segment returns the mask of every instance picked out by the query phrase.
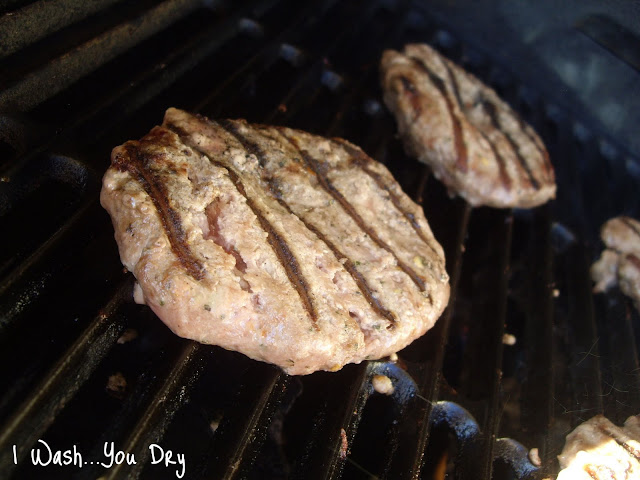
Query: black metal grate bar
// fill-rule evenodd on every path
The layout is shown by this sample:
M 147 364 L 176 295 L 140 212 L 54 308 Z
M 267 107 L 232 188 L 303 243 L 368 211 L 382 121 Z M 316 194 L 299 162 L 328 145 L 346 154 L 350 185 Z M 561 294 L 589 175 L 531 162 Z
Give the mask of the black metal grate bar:
M 195 342 L 185 342 L 184 348 L 174 363 L 174 368 L 166 375 L 166 379 L 154 394 L 153 399 L 139 421 L 134 425 L 128 438 L 123 445 L 123 451 L 133 454 L 138 462 L 134 464 L 124 462 L 110 469 L 107 476 L 108 479 L 126 478 L 137 478 L 147 462 L 150 454 L 149 445 L 158 443 L 163 436 L 174 415 L 187 399 L 190 387 L 196 382 L 202 368 L 201 361 L 203 347 Z
M 61 357 L 59 362 L 43 376 L 41 383 L 25 396 L 25 401 L 15 410 L 15 414 L 2 426 L 0 438 L 0 471 L 9 472 L 15 467 L 12 451 L 12 444 L 17 446 L 17 459 L 26 460 L 28 450 L 42 435 L 56 418 L 57 413 L 61 411 L 91 374 L 124 330 L 123 318 L 117 312 L 123 302 L 129 299 L 133 283 L 132 278 L 127 278 L 109 302 L 89 325 L 85 331 Z
M 83 19 L 115 3 L 118 0 L 106 0 L 91 2 L 78 2 L 75 6 L 64 0 L 57 0 L 49 2 L 38 2 L 32 3 L 14 12 L 6 12 L 0 19 L 0 59 L 58 30 Z
M 149 36 L 164 28 L 199 5 L 202 0 L 167 0 L 140 17 L 126 22 L 86 43 L 65 55 L 49 61 L 39 70 L 32 72 L 19 80 L 19 82 L 0 91 L 0 110 L 29 110 L 47 98 L 60 91 Z
M 276 368 L 258 368 L 254 374 L 253 382 L 250 386 L 245 382 L 238 390 L 238 394 L 234 401 L 235 407 L 228 411 L 216 431 L 216 438 L 210 449 L 206 475 L 210 478 L 243 478 L 251 468 L 265 435 L 269 425 L 289 382 L 289 378 L 280 373 Z

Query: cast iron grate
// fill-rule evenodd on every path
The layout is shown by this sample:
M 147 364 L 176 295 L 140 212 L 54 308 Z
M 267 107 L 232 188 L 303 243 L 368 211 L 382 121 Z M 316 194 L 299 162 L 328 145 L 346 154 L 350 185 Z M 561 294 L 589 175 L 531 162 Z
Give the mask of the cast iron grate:
M 637 313 L 618 292 L 592 297 L 587 268 L 598 252 L 598 225 L 614 214 L 638 215 L 638 164 L 610 140 L 597 137 L 584 122 L 538 94 L 534 85 L 523 85 L 513 71 L 463 42 L 462 36 L 416 3 L 399 1 L 296 2 L 287 0 L 237 3 L 168 1 L 74 4 L 74 16 L 59 24 L 57 9 L 65 9 L 66 2 L 5 2 L 1 25 L 10 31 L 0 52 L 0 219 L 3 233 L 0 260 L 0 425 L 0 472 L 16 478 L 175 478 L 175 468 L 150 464 L 149 444 L 185 454 L 187 478 L 420 478 L 541 478 L 555 474 L 565 434 L 579 423 L 601 412 L 617 423 L 640 410 Z M 251 121 L 279 123 L 352 140 L 390 168 L 408 193 L 423 205 L 435 234 L 445 248 L 452 285 L 451 304 L 433 330 L 399 354 L 398 364 L 381 361 L 348 366 L 339 372 L 292 378 L 243 356 L 176 338 L 145 308 L 131 302 L 132 278 L 120 266 L 109 220 L 98 204 L 99 182 L 113 146 L 144 134 L 171 105 L 217 117 L 243 117 Z M 424 167 L 403 154 L 392 119 L 380 101 L 377 66 L 382 49 L 418 40 L 431 43 L 494 86 L 543 135 L 558 173 L 558 200 L 533 211 L 472 209 L 459 199 L 452 199 Z M 29 453 L 40 438 L 59 450 L 76 446 L 88 464 L 81 467 L 32 466 Z M 135 456 L 137 464 L 124 463 L 106 470 L 92 461 L 104 461 L 105 443 Z M 397 386 L 392 396 L 383 396 L 372 391 L 371 376 L 386 373 Z M 526 456 L 530 448 L 539 448 L 542 465 L 532 465 Z M 516 345 L 503 345 L 503 333 L 516 335 Z M 24 36 L 14 32 L 30 24 Z

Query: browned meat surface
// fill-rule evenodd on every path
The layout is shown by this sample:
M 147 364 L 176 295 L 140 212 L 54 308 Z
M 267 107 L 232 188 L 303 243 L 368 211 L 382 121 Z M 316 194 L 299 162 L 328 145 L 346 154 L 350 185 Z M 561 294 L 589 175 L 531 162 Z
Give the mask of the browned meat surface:
M 603 252 L 599 260 L 594 263 L 591 268 L 591 277 L 596 284 L 594 288 L 594 292 L 601 292 L 618 285 L 623 293 L 631 298 L 638 307 L 640 303 L 640 222 L 630 217 L 620 216 L 607 221 L 601 228 L 601 238 L 607 248 Z
M 112 165 L 104 176 L 101 202 L 111 215 L 122 262 L 137 278 L 136 298 L 146 303 L 177 335 L 244 353 L 252 358 L 276 364 L 291 374 L 307 374 L 317 370 L 339 370 L 344 364 L 383 357 L 398 351 L 432 327 L 448 302 L 449 288 L 442 248 L 435 240 L 421 208 L 409 199 L 386 168 L 343 139 L 328 139 L 295 130 L 228 120 L 217 123 L 176 109 L 168 109 L 162 126 L 154 128 L 141 141 L 130 141 L 112 151 Z
M 639 416 L 632 416 L 627 419 L 623 428 L 618 427 L 602 415 L 598 415 L 580 425 L 571 433 L 567 437 L 564 449 L 558 458 L 562 469 L 557 480 L 640 480 L 640 448 L 638 426 Z
M 430 166 L 435 176 L 445 184 L 452 193 L 460 195 L 473 206 L 484 205 L 495 207 L 532 207 L 542 204 L 555 197 L 556 188 L 554 171 L 544 144 L 530 126 L 524 123 L 514 111 L 491 89 L 425 44 L 410 44 L 401 52 L 390 50 L 384 52 L 381 62 L 382 83 L 385 103 L 395 116 L 407 153 Z

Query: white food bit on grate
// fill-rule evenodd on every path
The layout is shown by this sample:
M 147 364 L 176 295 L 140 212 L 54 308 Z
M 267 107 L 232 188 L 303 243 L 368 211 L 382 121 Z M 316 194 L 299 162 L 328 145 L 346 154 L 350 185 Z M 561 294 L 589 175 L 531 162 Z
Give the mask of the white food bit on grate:
M 142 288 L 138 282 L 134 282 L 133 294 L 133 298 L 135 302 L 135 303 L 143 305 L 146 304 Z
M 397 353 L 392 353 L 389 357 L 389 361 L 395 363 L 398 361 L 398 357 Z
M 508 333 L 504 333 L 506 334 L 503 334 L 502 343 L 506 345 L 512 346 L 516 344 L 516 337 L 513 335 Z
M 133 340 L 138 337 L 138 333 L 135 329 L 131 328 L 127 328 L 123 333 L 117 340 L 117 344 L 123 344 L 128 343 L 128 342 Z
M 382 394 L 389 395 L 393 394 L 394 388 L 392 382 L 390 378 L 384 375 L 374 375 L 372 379 L 372 384 L 375 391 Z
M 532 464 L 536 466 L 537 467 L 541 466 L 542 463 L 539 455 L 539 451 L 538 448 L 532 448 L 529 452 L 529 458 Z

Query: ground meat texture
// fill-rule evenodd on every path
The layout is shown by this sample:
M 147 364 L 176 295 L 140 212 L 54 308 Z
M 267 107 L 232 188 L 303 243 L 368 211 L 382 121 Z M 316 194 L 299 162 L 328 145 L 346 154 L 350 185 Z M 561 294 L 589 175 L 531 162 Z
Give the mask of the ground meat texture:
M 475 206 L 484 205 L 501 208 L 508 207 L 528 208 L 542 204 L 555 197 L 556 188 L 554 171 L 544 144 L 532 128 L 528 125 L 490 88 L 427 45 L 423 44 L 409 44 L 400 52 L 391 49 L 384 52 L 381 61 L 381 75 L 385 103 L 395 116 L 406 151 L 411 155 L 430 166 L 435 176 L 444 183 L 453 194 L 458 194 Z
M 565 446 L 561 454 L 558 458 L 562 469 L 558 476 L 558 480 L 630 480 L 640 478 L 640 446 L 638 432 L 638 416 L 629 417 L 623 427 L 618 427 L 602 415 L 597 415 L 579 426 L 567 436 Z
M 600 257 L 591 267 L 591 278 L 595 283 L 594 292 L 599 293 L 619 285 L 621 291 L 633 300 L 637 309 L 640 304 L 640 222 L 630 217 L 620 216 L 608 220 L 601 228 L 601 239 L 607 248 L 602 253 Z
M 306 374 L 319 370 L 336 371 L 346 364 L 381 358 L 399 350 L 432 327 L 448 302 L 449 288 L 442 248 L 435 240 L 421 208 L 407 197 L 386 168 L 347 141 L 320 137 L 292 129 L 251 124 L 229 120 L 217 122 L 176 109 L 168 109 L 162 126 L 154 127 L 141 141 L 130 141 L 112 151 L 112 165 L 104 176 L 101 203 L 111 215 L 122 262 L 138 281 L 137 299 L 148 305 L 169 328 L 182 337 L 244 353 L 251 358 L 277 364 L 290 374 Z

